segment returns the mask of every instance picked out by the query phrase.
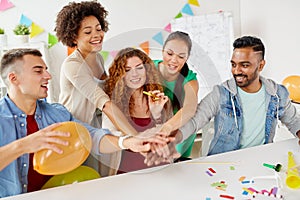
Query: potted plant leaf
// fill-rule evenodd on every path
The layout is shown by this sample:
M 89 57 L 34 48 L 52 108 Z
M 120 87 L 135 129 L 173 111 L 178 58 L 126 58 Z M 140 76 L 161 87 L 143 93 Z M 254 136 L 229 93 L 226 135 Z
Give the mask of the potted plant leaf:
M 7 35 L 5 34 L 5 30 L 2 28 L 0 28 L 0 46 L 6 46 L 7 44 Z
M 18 39 L 19 43 L 28 43 L 29 39 L 29 36 L 31 32 L 29 27 L 23 24 L 18 24 L 13 30 L 14 33 Z

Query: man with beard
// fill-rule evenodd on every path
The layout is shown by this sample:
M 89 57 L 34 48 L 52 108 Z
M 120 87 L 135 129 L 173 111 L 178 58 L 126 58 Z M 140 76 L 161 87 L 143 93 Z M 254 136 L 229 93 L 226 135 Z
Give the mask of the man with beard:
M 188 123 L 179 129 L 183 137 L 182 140 L 186 139 L 189 135 L 198 131 L 212 119 L 214 118 L 214 136 L 209 146 L 208 155 L 220 153 L 264 144 L 273 142 L 274 137 L 279 120 L 286 125 L 290 132 L 296 136 L 300 137 L 300 115 L 296 110 L 295 106 L 291 104 L 288 91 L 284 86 L 276 83 L 272 80 L 259 76 L 265 65 L 264 55 L 265 49 L 262 41 L 258 38 L 250 36 L 245 36 L 235 40 L 233 46 L 234 47 L 231 62 L 232 67 L 231 70 L 233 78 L 221 84 L 214 87 L 212 92 L 207 95 L 198 105 L 196 114 Z

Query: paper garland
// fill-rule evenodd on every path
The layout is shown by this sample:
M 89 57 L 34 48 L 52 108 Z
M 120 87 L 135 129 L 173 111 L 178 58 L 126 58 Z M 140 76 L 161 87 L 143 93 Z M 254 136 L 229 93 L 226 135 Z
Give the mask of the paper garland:
M 44 32 L 44 29 L 35 23 L 30 19 L 24 15 L 22 13 L 20 21 L 20 24 L 24 24 L 27 26 L 31 27 L 31 32 L 30 37 L 32 38 Z M 193 16 L 194 14 L 192 10 L 190 5 L 196 6 L 200 6 L 198 0 L 188 0 L 188 3 L 186 3 L 179 13 L 174 17 L 176 18 L 174 19 L 183 17 L 183 14 L 189 15 Z M 3 11 L 13 7 L 15 6 L 8 0 L 0 0 L 0 11 Z M 54 46 L 54 45 L 58 43 L 58 40 L 55 35 L 48 33 L 48 48 L 50 48 Z M 150 51 L 149 46 L 150 42 L 149 41 L 145 41 L 138 45 L 143 51 L 149 55 Z M 161 45 L 163 45 L 163 33 L 159 32 L 152 37 L 153 40 Z M 110 51 L 112 52 L 105 51 L 101 51 L 100 53 L 104 59 L 104 60 L 108 60 L 107 59 L 110 54 L 114 58 L 118 52 L 119 51 Z M 171 24 L 169 23 L 164 27 L 164 31 L 168 32 L 169 34 L 171 31 Z M 68 48 L 68 55 L 71 54 L 74 50 L 74 48 Z
M 188 4 L 196 6 L 200 6 L 198 0 L 188 0 Z
M 42 33 L 43 31 L 44 33 L 44 29 L 38 25 L 36 24 L 30 19 L 24 15 L 22 13 L 19 23 L 22 24 L 23 24 L 29 27 L 31 27 L 30 39 L 31 38 L 32 38 Z
M 148 55 L 149 55 L 149 50 L 150 52 L 149 47 L 149 41 L 145 41 L 147 42 L 144 42 L 139 45 L 142 50 Z
M 163 29 L 166 31 L 170 33 L 171 31 L 171 24 L 170 23 Z
M 183 17 L 183 14 L 193 16 L 194 14 L 192 10 L 190 5 L 197 6 L 199 6 L 199 4 L 198 0 L 188 0 L 188 3 L 184 5 L 184 6 L 178 14 L 174 17 L 175 19 Z M 153 40 L 158 43 L 162 46 L 163 44 L 164 39 L 163 38 L 163 33 L 161 32 L 159 32 L 153 36 L 152 39 Z M 148 56 L 150 52 L 149 44 L 151 43 L 149 41 L 145 41 L 145 42 L 140 43 L 139 46 Z M 118 51 L 109 51 L 111 52 L 105 51 L 101 51 L 100 53 L 105 61 L 107 60 L 109 55 L 113 57 L 113 59 L 116 55 Z M 165 31 L 169 33 L 171 32 L 171 24 L 169 23 L 164 27 L 164 31 Z
M 23 24 L 29 27 L 32 25 L 32 20 L 31 20 L 24 15 L 22 13 L 19 23 L 22 24 Z
M 189 4 L 187 4 L 182 8 L 181 12 L 185 14 L 187 14 L 193 16 L 194 15 L 192 10 Z
M 44 29 L 36 24 L 34 23 L 32 23 L 31 28 L 30 38 L 32 38 L 42 33 L 43 31 L 44 33 Z
M 105 61 L 108 59 L 109 53 L 108 51 L 101 51 L 100 53 L 104 60 Z
M 0 0 L 0 11 L 4 11 L 10 8 L 14 7 L 14 5 L 10 2 L 7 0 Z
M 49 33 L 48 34 L 48 48 L 50 48 L 56 44 L 58 43 L 58 38 L 56 36 Z
M 163 45 L 163 37 L 162 32 L 160 32 L 158 33 L 152 37 L 152 39 L 159 43 L 161 45 Z

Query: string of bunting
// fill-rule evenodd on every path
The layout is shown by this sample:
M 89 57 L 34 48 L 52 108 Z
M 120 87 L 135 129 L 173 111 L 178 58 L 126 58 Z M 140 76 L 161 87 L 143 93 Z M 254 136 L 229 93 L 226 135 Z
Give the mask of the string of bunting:
M 24 15 L 22 13 L 19 23 L 22 24 L 23 24 L 29 27 L 30 27 L 31 31 L 30 36 L 30 38 L 32 38 L 44 32 L 44 29 L 35 23 L 30 19 Z
M 5 11 L 13 7 L 15 6 L 9 1 L 7 0 L 0 0 L 0 11 Z
M 188 3 L 185 4 L 178 14 L 174 17 L 176 19 L 185 16 L 185 15 L 194 16 L 191 5 L 199 7 L 200 5 L 198 1 L 199 0 L 188 0 Z M 165 33 L 164 32 L 170 33 L 172 30 L 171 24 L 169 23 L 164 27 L 163 31 L 161 31 L 155 34 L 151 39 L 157 43 L 162 46 L 164 41 L 164 37 Z M 149 45 L 150 47 L 150 42 L 149 40 L 143 42 L 138 45 L 148 56 L 150 52 L 150 50 Z M 105 62 L 108 58 L 108 55 L 110 55 L 114 58 L 117 52 L 118 51 L 116 51 L 109 52 L 104 50 L 100 52 L 103 57 L 103 58 Z
M 24 15 L 22 14 L 21 16 L 20 23 L 30 27 L 31 31 L 30 38 L 37 37 L 35 36 L 39 35 L 45 31 L 44 28 L 43 28 L 35 23 L 30 19 Z M 185 15 L 193 16 L 194 14 L 191 6 L 195 6 L 199 7 L 200 6 L 198 0 L 188 0 L 188 1 L 174 18 L 179 18 L 184 16 Z M 169 23 L 164 27 L 163 31 L 161 31 L 154 35 L 151 39 L 155 42 L 162 46 L 163 45 L 164 37 L 165 32 L 170 33 L 172 29 L 170 23 Z M 8 9 L 14 7 L 14 5 L 8 0 L 0 0 L 0 12 Z M 105 61 L 111 56 L 114 58 L 118 52 L 117 50 L 110 51 L 106 51 L 104 50 L 100 52 L 103 57 L 104 61 Z M 58 43 L 58 40 L 56 36 L 50 33 L 48 33 L 48 48 L 52 47 Z M 150 52 L 149 44 L 150 46 L 150 41 L 145 41 L 136 46 L 140 47 L 148 56 Z M 73 47 L 66 50 L 68 51 L 68 55 L 74 51 Z

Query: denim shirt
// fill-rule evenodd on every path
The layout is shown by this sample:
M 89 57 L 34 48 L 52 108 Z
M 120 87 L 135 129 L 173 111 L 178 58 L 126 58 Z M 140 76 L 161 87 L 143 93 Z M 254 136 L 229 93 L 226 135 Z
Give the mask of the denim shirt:
M 243 112 L 240 99 L 237 91 L 237 87 L 234 79 L 230 79 L 222 84 L 214 87 L 213 91 L 206 96 L 198 105 L 196 114 L 189 122 L 180 129 L 183 134 L 183 140 L 191 133 L 198 131 L 206 125 L 210 120 L 214 118 L 214 136 L 210 145 L 208 155 L 226 152 L 234 150 L 240 149 L 240 141 L 243 130 Z M 282 85 L 277 84 L 271 80 L 260 77 L 260 79 L 265 86 L 266 90 L 266 98 L 265 96 L 267 115 L 266 113 L 265 130 L 265 143 L 273 142 L 276 126 L 279 119 L 284 124 L 285 124 L 290 131 L 295 135 L 298 130 L 300 130 L 300 117 L 299 113 L 297 114 L 296 108 L 292 105 L 288 97 L 289 94 L 286 88 Z
M 73 121 L 78 122 L 85 126 L 89 131 L 91 135 L 93 143 L 92 151 L 96 154 L 100 155 L 99 149 L 99 145 L 100 141 L 104 135 L 110 133 L 107 129 L 97 129 L 90 126 L 75 119 L 65 107 L 59 104 L 50 104 L 42 100 L 38 100 L 35 115 L 35 119 L 40 130 L 54 123 L 68 121 Z M 25 137 L 27 134 L 26 114 L 22 111 L 11 101 L 7 95 L 0 99 L 0 145 L 1 147 L 21 138 Z M 28 182 L 27 177 L 28 173 L 29 159 L 29 154 L 24 154 L 15 160 L 7 166 L 2 170 L 0 172 L 0 198 L 2 197 L 14 195 L 27 192 L 27 186 Z

